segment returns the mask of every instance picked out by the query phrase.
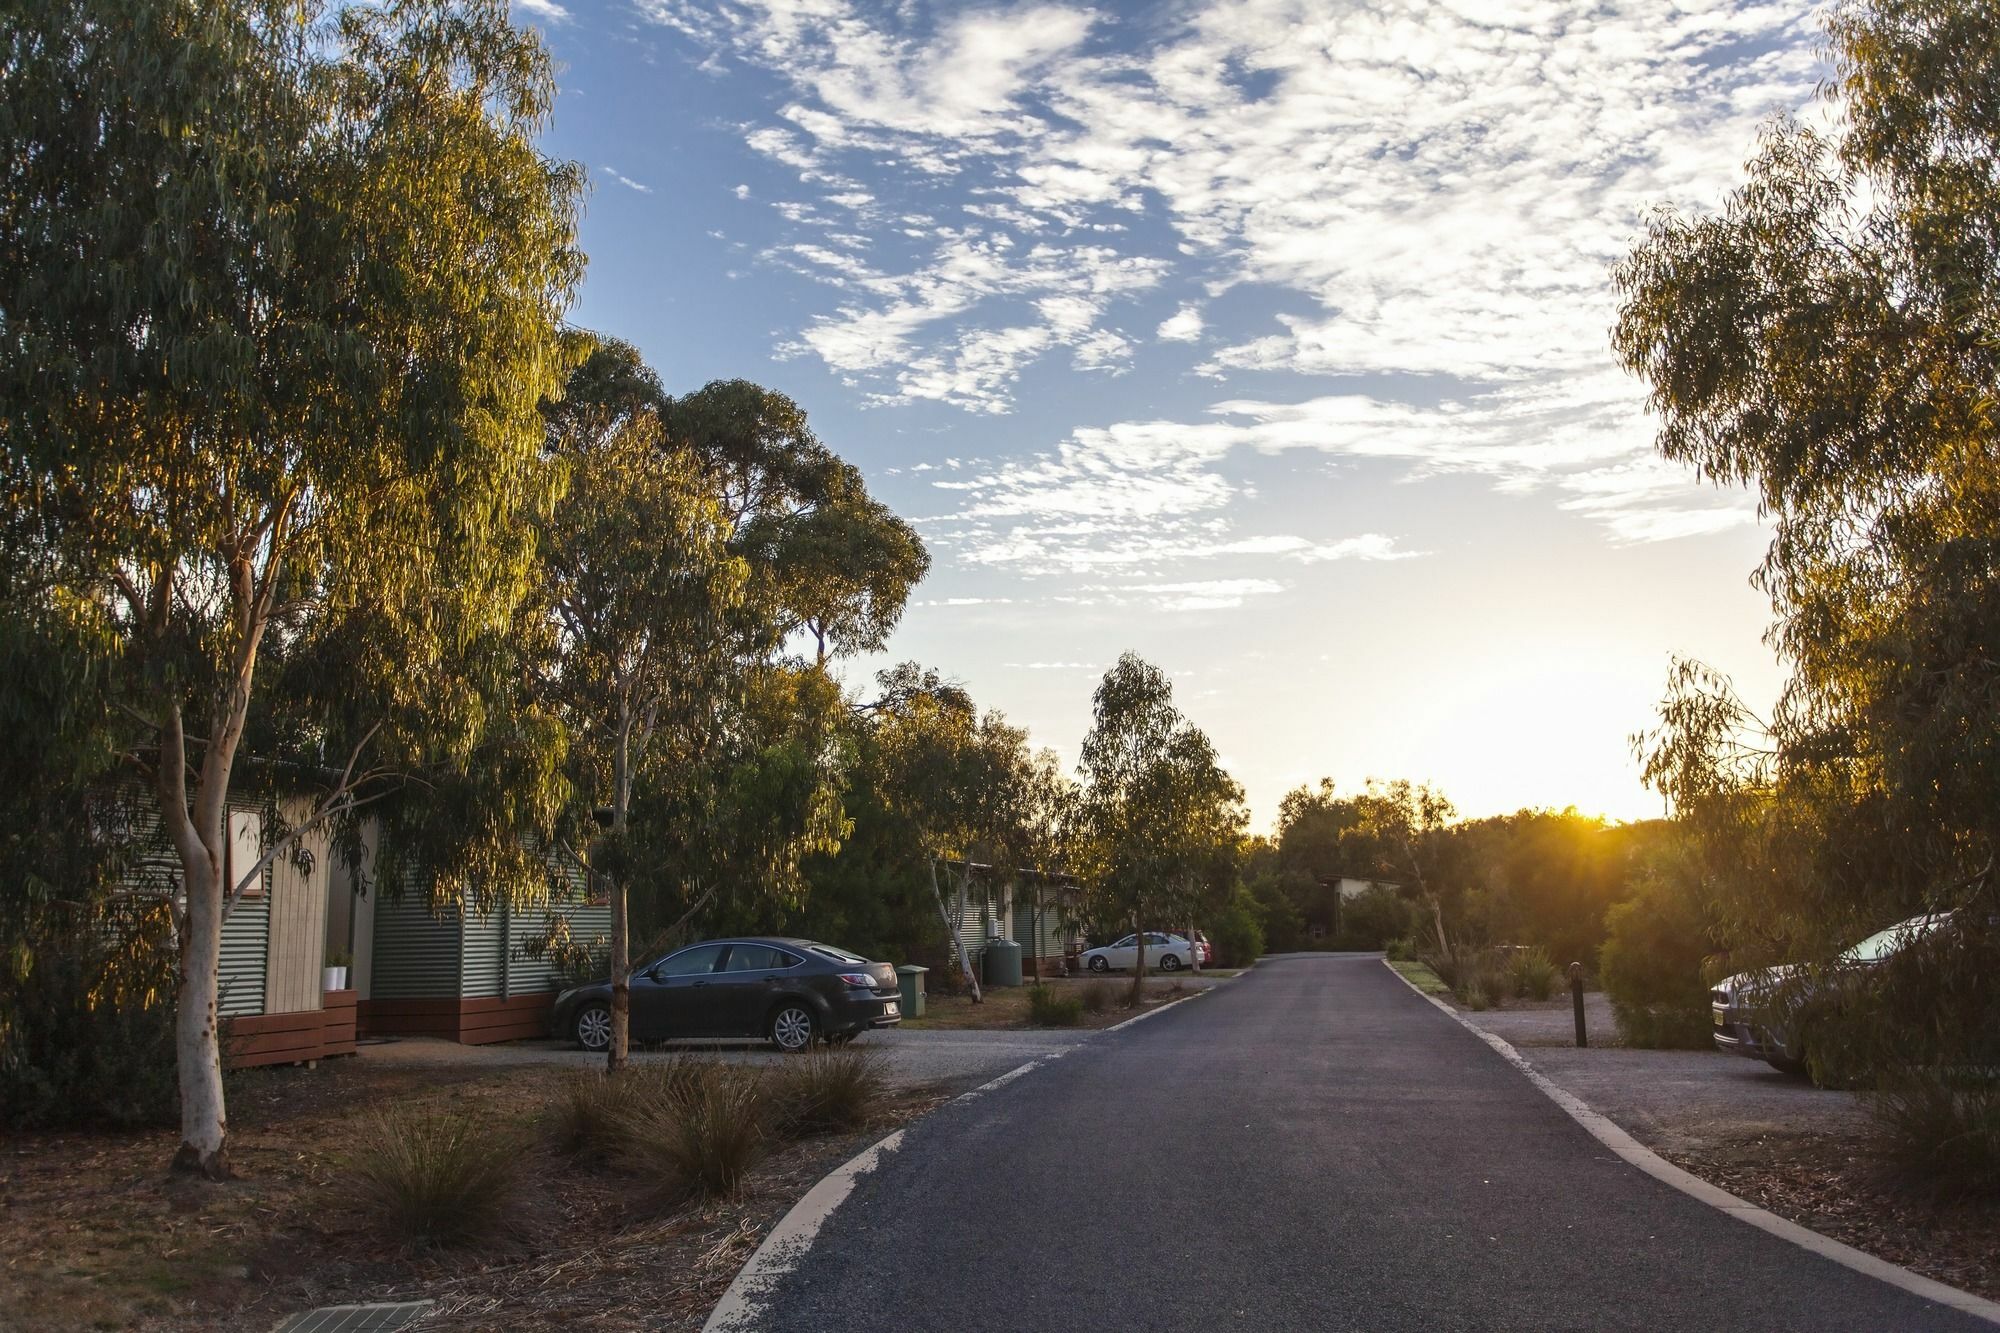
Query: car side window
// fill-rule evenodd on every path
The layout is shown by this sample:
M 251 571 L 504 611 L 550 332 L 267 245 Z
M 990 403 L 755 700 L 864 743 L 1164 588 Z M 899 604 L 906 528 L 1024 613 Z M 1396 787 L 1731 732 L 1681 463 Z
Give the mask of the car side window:
M 713 971 L 725 948 L 726 944 L 703 944 L 690 947 L 670 956 L 659 965 L 657 971 L 660 976 L 671 977 L 705 974 Z
M 1168 938 L 1163 935 L 1152 933 L 1147 934 L 1147 942 L 1150 947 L 1165 947 L 1169 942 Z
M 1133 947 L 1136 942 L 1136 935 L 1129 935 L 1117 941 L 1112 947 L 1117 948 Z
M 738 944 L 732 948 L 729 958 L 723 970 L 729 973 L 782 969 L 796 964 L 799 960 L 783 951 L 769 946 L 750 944 Z

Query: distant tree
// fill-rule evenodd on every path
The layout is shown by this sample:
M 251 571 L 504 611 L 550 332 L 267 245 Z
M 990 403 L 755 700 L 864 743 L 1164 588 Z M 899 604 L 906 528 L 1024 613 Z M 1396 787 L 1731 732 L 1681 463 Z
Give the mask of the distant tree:
M 1139 938 L 1132 997 L 1137 1004 L 1146 968 L 1145 930 L 1181 918 L 1204 891 L 1234 883 L 1233 859 L 1246 821 L 1241 788 L 1221 767 L 1209 739 L 1181 715 L 1173 703 L 1171 684 L 1163 671 L 1128 652 L 1106 674 L 1093 695 L 1093 725 L 1084 740 L 1079 770 L 1085 780 L 1078 821 L 1077 864 L 1102 912 L 1131 923 Z
M 466 756 L 483 722 L 392 695 L 366 726 L 345 731 L 259 688 L 259 658 L 338 620 L 366 629 L 380 656 L 362 683 L 409 682 L 450 675 L 464 647 L 506 624 L 533 570 L 529 518 L 553 501 L 560 478 L 542 463 L 536 403 L 559 389 L 566 359 L 558 327 L 582 268 L 573 243 L 582 173 L 535 148 L 554 90 L 546 55 L 532 33 L 511 28 L 500 0 L 324 8 L 318 1 L 33 0 L 0 16 L 0 124 L 9 145 L 0 214 L 0 474 L 11 592 L 66 603 L 117 646 L 104 683 L 133 731 L 129 753 L 156 797 L 181 869 L 177 1038 L 182 1135 L 176 1166 L 214 1178 L 229 1173 L 217 1022 L 222 920 L 285 839 L 228 879 L 225 818 L 244 734 L 261 707 L 272 733 L 323 752 L 312 773 L 336 773 L 312 823 L 352 813 L 360 777 L 419 744 Z

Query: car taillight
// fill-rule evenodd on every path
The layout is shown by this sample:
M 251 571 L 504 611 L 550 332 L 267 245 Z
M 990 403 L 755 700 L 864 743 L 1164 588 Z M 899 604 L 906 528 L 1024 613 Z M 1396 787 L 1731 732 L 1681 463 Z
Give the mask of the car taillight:
M 859 988 L 874 989 L 876 984 L 875 979 L 867 974 L 849 973 L 840 975 L 839 979 L 849 987 Z

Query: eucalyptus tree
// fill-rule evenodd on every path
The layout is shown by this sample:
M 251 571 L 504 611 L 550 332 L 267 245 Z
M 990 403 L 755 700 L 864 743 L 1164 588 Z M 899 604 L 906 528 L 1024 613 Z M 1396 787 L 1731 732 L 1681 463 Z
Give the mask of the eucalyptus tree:
M 559 478 L 543 461 L 536 403 L 560 389 L 566 358 L 558 327 L 583 265 L 574 243 L 581 172 L 537 150 L 554 89 L 547 57 L 532 33 L 510 28 L 502 0 L 327 7 L 315 0 L 23 0 L 0 15 L 0 132 L 10 144 L 0 205 L 0 482 L 16 525 L 5 556 L 118 642 L 112 688 L 179 859 L 177 1039 L 183 1141 L 175 1165 L 216 1178 L 229 1171 L 217 1028 L 219 944 L 223 920 L 257 867 L 226 883 L 224 815 L 253 706 L 291 707 L 259 690 L 259 653 L 339 616 L 386 630 L 408 678 L 442 670 L 462 644 L 506 624 L 534 568 L 528 518 L 553 501 Z M 356 777 L 381 764 L 361 752 L 396 740 L 373 724 L 323 765 L 337 777 L 315 820 L 352 810 Z M 474 731 L 475 716 L 430 720 Z
M 715 728 L 723 701 L 735 690 L 742 643 L 733 615 L 742 605 L 749 568 L 729 549 L 733 528 L 698 458 L 664 438 L 657 413 L 614 392 L 592 402 L 590 392 L 612 382 L 594 375 L 605 358 L 591 358 L 566 406 L 551 413 L 550 449 L 569 471 L 569 489 L 546 523 L 542 541 L 546 606 L 556 635 L 541 687 L 567 726 L 575 792 L 581 809 L 602 813 L 603 833 L 588 844 L 585 856 L 608 892 L 611 909 L 612 1036 L 606 1055 L 612 1071 L 624 1068 L 628 1050 L 630 949 L 629 896 L 637 866 L 631 816 L 642 789 L 691 771 L 692 753 Z
M 1787 854 L 1738 869 L 1769 919 L 1782 917 L 1800 939 L 1852 932 L 1922 906 L 1948 907 L 1994 894 L 2000 834 L 2000 416 L 2000 101 L 2000 19 L 1985 0 L 1843 0 L 1828 15 L 1835 127 L 1824 131 L 1783 119 L 1767 129 L 1744 183 L 1713 212 L 1662 211 L 1616 275 L 1624 300 L 1615 340 L 1625 364 L 1649 383 L 1661 452 L 1719 484 L 1752 488 L 1774 534 L 1755 581 L 1773 600 L 1772 641 L 1792 670 L 1775 715 L 1756 720 L 1714 674 L 1678 666 L 1661 730 L 1641 740 L 1651 776 L 1687 815 Z
M 1205 889 L 1228 883 L 1234 873 L 1230 863 L 1247 820 L 1240 786 L 1223 770 L 1209 738 L 1183 716 L 1173 703 L 1171 682 L 1159 668 L 1128 652 L 1106 673 L 1093 695 L 1093 725 L 1084 739 L 1079 770 L 1085 780 L 1079 819 L 1078 862 L 1100 910 L 1132 924 L 1139 942 L 1132 996 L 1137 1004 L 1145 971 L 1145 933 L 1148 927 L 1187 912 Z
M 811 431 L 805 413 L 792 399 L 746 380 L 717 381 L 669 403 L 663 411 L 670 433 L 696 451 L 708 467 L 736 531 L 735 548 L 750 558 L 756 571 L 750 596 L 774 618 L 783 635 L 804 634 L 813 639 L 816 661 L 881 650 L 902 613 L 910 592 L 928 571 L 929 555 L 912 528 L 869 494 L 859 470 L 826 447 Z

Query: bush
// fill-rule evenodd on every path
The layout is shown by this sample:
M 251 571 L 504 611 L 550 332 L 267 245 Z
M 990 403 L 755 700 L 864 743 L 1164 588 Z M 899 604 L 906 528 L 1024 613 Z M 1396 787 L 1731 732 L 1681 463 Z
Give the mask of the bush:
M 486 1245 L 523 1235 L 524 1176 L 522 1146 L 513 1136 L 439 1104 L 425 1103 L 377 1114 L 363 1123 L 363 1147 L 345 1160 L 358 1211 L 386 1235 L 405 1244 L 424 1246 Z
M 1610 909 L 1607 918 L 1607 938 L 1600 955 L 1600 974 L 1623 1040 L 1629 1046 L 1668 1049 L 1701 1049 L 1712 1045 L 1712 1012 L 1703 970 L 1708 937 L 1708 920 L 1693 890 L 1664 875 L 1651 872 L 1641 879 L 1635 897 Z
M 1227 909 L 1216 920 L 1210 933 L 1217 965 L 1232 967 L 1246 967 L 1254 963 L 1265 951 L 1265 934 L 1255 899 L 1243 890 L 1238 890 Z
M 1515 951 L 1507 962 L 1511 992 L 1514 996 L 1541 1001 L 1549 999 L 1557 987 L 1560 972 L 1545 950 L 1538 946 Z
M 17 945 L 0 963 L 0 1122 L 14 1128 L 146 1127 L 176 1123 L 178 1101 L 173 1000 L 176 985 L 170 923 L 164 911 L 148 912 L 117 925 L 96 914 L 44 920 L 45 937 Z
M 1406 935 L 1390 940 L 1385 947 L 1386 956 L 1389 961 L 1414 961 L 1418 959 L 1419 953 L 1418 947 L 1412 937 Z
M 1063 1027 L 1074 1026 L 1080 1021 L 1084 1005 L 1080 995 L 1045 984 L 1038 983 L 1031 986 L 1029 992 L 1030 1021 L 1036 1026 L 1051 1027 Z
M 863 1050 L 829 1049 L 786 1060 L 769 1074 L 766 1093 L 772 1125 L 782 1133 L 797 1136 L 856 1129 L 864 1125 L 884 1095 L 885 1081 L 878 1060 Z
M 1342 902 L 1339 909 L 1340 930 L 1337 938 L 1343 948 L 1361 951 L 1383 950 L 1392 940 L 1412 934 L 1414 926 L 1413 907 L 1393 889 L 1374 887 Z
M 1929 1071 L 1899 1077 L 1891 1086 L 1866 1100 L 1881 1152 L 1919 1183 L 1942 1196 L 1985 1197 L 2000 1195 L 2000 1086 L 1989 1080 L 1969 1081 Z
M 1083 1011 L 1093 1015 L 1102 1014 L 1111 1006 L 1113 995 L 1111 984 L 1101 979 L 1093 979 L 1085 983 L 1080 989 L 1079 998 Z
M 734 1197 L 745 1175 L 760 1158 L 766 1145 L 766 1106 L 757 1077 L 744 1069 L 708 1062 L 687 1062 L 686 1081 L 657 1101 L 634 1101 L 621 1118 L 623 1127 L 621 1159 L 628 1168 L 660 1185 L 670 1197 Z

